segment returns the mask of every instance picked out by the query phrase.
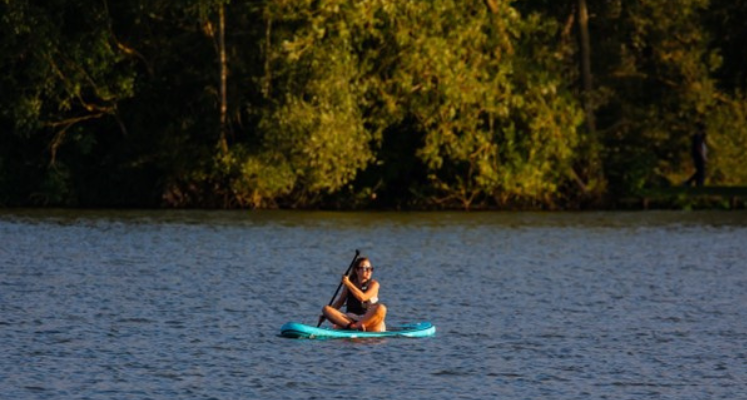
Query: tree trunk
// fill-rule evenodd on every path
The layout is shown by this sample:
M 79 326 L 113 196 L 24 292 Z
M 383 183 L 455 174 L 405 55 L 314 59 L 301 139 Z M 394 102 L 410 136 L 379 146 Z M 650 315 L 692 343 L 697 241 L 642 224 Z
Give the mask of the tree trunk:
M 220 66 L 220 145 L 224 155 L 228 153 L 227 134 L 227 77 L 228 73 L 227 68 L 227 59 L 225 43 L 225 5 L 221 4 L 219 8 L 219 44 Z
M 270 70 L 271 66 L 271 41 L 272 23 L 272 19 L 270 16 L 267 20 L 265 35 L 264 57 L 265 61 L 264 68 L 264 76 L 262 86 L 262 90 L 263 94 L 266 98 L 270 98 L 272 74 Z
M 587 129 L 591 135 L 594 135 L 596 130 L 593 106 L 590 97 L 592 93 L 593 87 L 591 68 L 591 50 L 588 26 L 588 12 L 586 0 L 578 0 L 578 7 L 579 27 L 581 46 L 581 56 L 584 106 L 586 114 Z
M 578 21 L 581 51 L 581 69 L 583 90 L 581 98 L 583 102 L 588 142 L 588 146 L 583 152 L 586 156 L 586 164 L 579 175 L 575 169 L 572 172 L 572 176 L 586 195 L 599 196 L 605 191 L 606 184 L 601 157 L 602 145 L 597 131 L 594 111 L 595 107 L 593 97 L 594 86 L 591 65 L 591 48 L 588 24 L 589 20 L 587 4 L 587 0 L 578 0 Z M 597 201 L 602 199 L 597 197 Z

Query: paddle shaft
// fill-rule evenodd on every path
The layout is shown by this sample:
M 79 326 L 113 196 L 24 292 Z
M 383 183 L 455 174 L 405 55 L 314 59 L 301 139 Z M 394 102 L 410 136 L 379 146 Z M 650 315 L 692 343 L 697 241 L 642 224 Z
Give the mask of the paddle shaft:
M 344 274 L 349 277 L 351 271 L 359 257 L 360 253 L 359 250 L 356 249 L 354 258 L 351 263 Z M 338 294 L 343 284 L 341 281 L 337 288 L 328 305 L 332 305 Z M 326 318 L 322 315 L 319 319 L 317 326 L 317 328 L 321 326 L 325 319 Z

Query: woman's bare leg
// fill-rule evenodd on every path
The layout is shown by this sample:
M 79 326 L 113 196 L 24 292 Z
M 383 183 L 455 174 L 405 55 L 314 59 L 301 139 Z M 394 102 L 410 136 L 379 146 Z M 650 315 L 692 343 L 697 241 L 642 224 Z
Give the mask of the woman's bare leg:
M 385 330 L 385 326 L 384 322 L 387 311 L 387 307 L 380 303 L 377 303 L 370 306 L 366 313 L 359 322 L 356 322 L 352 327 L 358 329 L 362 328 L 363 331 L 377 332 L 381 332 Z
M 353 320 L 345 314 L 338 310 L 330 306 L 325 306 L 322 311 L 323 315 L 331 322 L 338 327 L 345 327 L 349 325 Z

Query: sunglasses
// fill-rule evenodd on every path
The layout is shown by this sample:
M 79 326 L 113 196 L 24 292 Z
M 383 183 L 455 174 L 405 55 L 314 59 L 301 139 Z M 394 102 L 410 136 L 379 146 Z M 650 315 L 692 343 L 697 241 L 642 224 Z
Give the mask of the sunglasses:
M 373 271 L 373 267 L 368 266 L 366 267 L 357 267 L 357 270 L 364 271 Z

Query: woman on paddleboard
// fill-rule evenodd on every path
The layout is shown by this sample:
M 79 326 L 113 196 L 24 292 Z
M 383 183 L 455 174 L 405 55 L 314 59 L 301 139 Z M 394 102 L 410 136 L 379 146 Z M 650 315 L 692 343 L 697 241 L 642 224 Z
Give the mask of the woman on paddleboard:
M 372 278 L 373 268 L 368 258 L 363 257 L 358 259 L 354 272 L 349 279 L 345 274 L 342 279 L 343 289 L 338 298 L 330 305 L 324 307 L 322 311 L 324 316 L 333 323 L 336 329 L 341 328 L 355 330 L 375 332 L 382 332 L 386 330 L 385 321 L 386 307 L 378 301 L 379 283 Z M 345 314 L 339 310 L 343 304 L 347 305 Z

